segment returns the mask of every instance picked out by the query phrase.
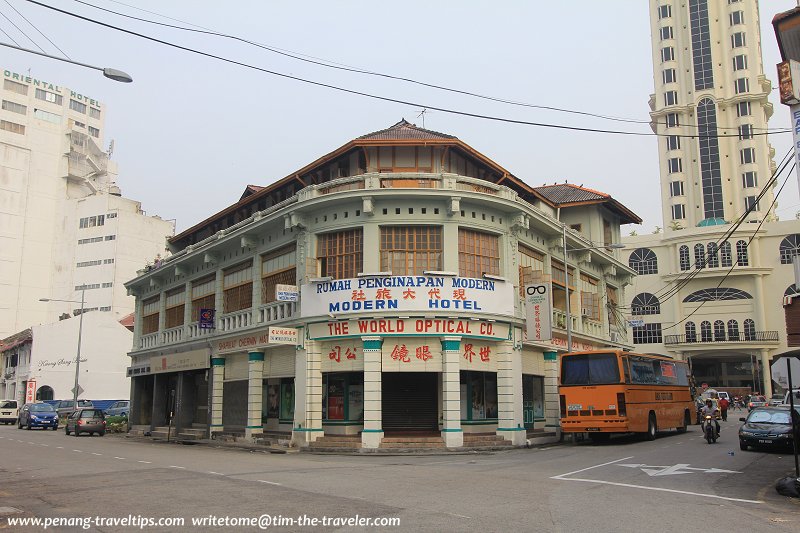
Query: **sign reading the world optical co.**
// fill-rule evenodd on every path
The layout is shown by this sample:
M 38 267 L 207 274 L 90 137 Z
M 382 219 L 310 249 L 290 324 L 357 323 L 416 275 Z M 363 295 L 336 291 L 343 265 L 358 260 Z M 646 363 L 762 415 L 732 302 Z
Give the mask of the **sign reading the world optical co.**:
M 552 312 L 551 297 L 552 291 L 550 283 L 540 283 L 540 284 L 525 285 L 526 326 L 527 332 L 527 337 L 529 341 L 545 341 L 552 339 Z
M 499 280 L 438 276 L 387 276 L 336 280 L 315 282 L 301 286 L 301 316 L 340 315 L 354 313 L 383 311 L 412 312 L 443 312 L 452 313 L 464 311 L 509 316 L 513 316 L 515 299 L 512 284 Z

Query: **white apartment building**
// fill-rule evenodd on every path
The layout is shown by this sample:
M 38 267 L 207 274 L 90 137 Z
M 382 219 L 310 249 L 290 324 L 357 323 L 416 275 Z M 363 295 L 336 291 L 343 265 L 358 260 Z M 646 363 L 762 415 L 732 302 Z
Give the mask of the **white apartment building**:
M 174 233 L 174 222 L 146 215 L 139 202 L 124 198 L 116 184 L 117 168 L 104 147 L 104 129 L 105 107 L 95 97 L 84 95 L 55 83 L 4 69 L 1 91 L 0 128 L 0 339 L 34 325 L 55 322 L 65 313 L 73 315 L 80 304 L 60 302 L 41 303 L 40 298 L 80 301 L 80 289 L 86 287 L 86 309 L 111 312 L 117 320 L 134 311 L 133 299 L 126 294 L 124 282 L 136 276 L 136 271 L 165 250 L 165 239 Z
M 769 363 L 773 357 L 788 350 L 782 296 L 795 293 L 792 258 L 800 249 L 800 221 L 776 221 L 772 177 L 776 167 L 766 133 L 773 110 L 768 100 L 771 84 L 764 74 L 761 54 L 758 4 L 756 0 L 650 0 L 654 93 L 650 96 L 651 126 L 658 136 L 659 167 L 664 233 L 623 238 L 629 252 L 627 264 L 639 274 L 626 294 L 633 341 L 637 351 L 665 353 L 691 362 L 695 378 L 712 386 L 749 389 L 771 394 Z

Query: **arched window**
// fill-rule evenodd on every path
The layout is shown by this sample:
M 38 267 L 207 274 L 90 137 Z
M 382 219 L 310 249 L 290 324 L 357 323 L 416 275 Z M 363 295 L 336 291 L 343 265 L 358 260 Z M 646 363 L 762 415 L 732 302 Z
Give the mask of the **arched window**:
M 737 320 L 729 320 L 727 324 L 728 330 L 728 339 L 732 341 L 736 341 L 740 340 L 739 333 L 739 328 Z
M 632 315 L 654 315 L 660 313 L 660 303 L 657 297 L 650 293 L 641 293 L 634 297 L 631 304 L 631 311 Z
M 683 271 L 689 270 L 691 266 L 690 259 L 689 249 L 687 245 L 682 245 L 679 249 L 679 258 L 680 270 Z
M 697 342 L 696 328 L 695 323 L 690 321 L 685 324 L 686 341 L 692 343 Z
M 748 255 L 747 242 L 743 240 L 739 240 L 736 244 L 737 256 L 737 266 L 749 266 L 749 259 Z
M 744 322 L 744 340 L 749 341 L 754 341 L 756 336 L 755 327 L 755 322 L 751 319 L 746 319 Z
M 42 386 L 37 389 L 36 395 L 36 400 L 41 401 L 54 400 L 54 391 L 51 387 L 47 386 Z
M 752 296 L 748 293 L 739 289 L 729 288 L 712 288 L 696 291 L 685 297 L 683 301 L 687 303 L 691 302 L 720 301 L 746 299 L 752 299 Z
M 705 265 L 705 247 L 701 244 L 696 244 L 694 247 L 694 254 L 695 264 L 696 268 L 703 268 Z
M 798 289 L 795 284 L 791 284 L 786 290 L 785 289 L 784 296 L 792 296 L 800 293 L 800 291 L 798 291 Z
M 725 341 L 725 323 L 721 320 L 716 320 L 714 323 L 714 341 Z
M 720 249 L 721 261 L 722 267 L 731 267 L 733 263 L 732 262 L 732 248 L 730 242 L 726 241 L 722 243 Z
M 707 244 L 707 260 L 709 268 L 714 268 L 719 267 L 718 245 L 713 242 Z
M 791 264 L 793 257 L 800 254 L 800 235 L 796 234 L 792 234 L 784 238 L 780 244 L 780 256 L 781 264 Z
M 657 258 L 655 253 L 651 250 L 647 248 L 638 248 L 632 252 L 629 258 L 629 265 L 631 269 L 635 270 L 638 275 L 657 274 L 658 272 Z
M 708 321 L 702 321 L 700 325 L 701 335 L 701 342 L 711 342 L 712 338 L 711 331 L 711 323 Z

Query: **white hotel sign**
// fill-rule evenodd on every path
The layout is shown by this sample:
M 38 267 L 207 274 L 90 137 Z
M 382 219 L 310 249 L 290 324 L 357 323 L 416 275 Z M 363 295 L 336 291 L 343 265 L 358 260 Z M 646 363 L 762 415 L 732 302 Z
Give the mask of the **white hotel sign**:
M 379 311 L 414 312 L 440 312 L 452 313 L 465 311 L 513 317 L 515 300 L 512 284 L 504 281 L 470 278 L 435 276 L 389 276 L 322 281 L 301 286 L 301 317 L 324 316 Z

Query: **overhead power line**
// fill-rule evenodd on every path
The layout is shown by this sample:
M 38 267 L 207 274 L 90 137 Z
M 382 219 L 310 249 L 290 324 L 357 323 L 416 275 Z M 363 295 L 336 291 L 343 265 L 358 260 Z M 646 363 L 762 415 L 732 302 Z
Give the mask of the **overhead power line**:
M 64 51 L 49 38 L 45 34 L 40 31 L 38 27 L 29 20 L 18 10 L 7 0 L 4 1 L 24 20 L 31 26 L 43 37 L 49 42 L 64 55 L 67 59 L 71 59 Z
M 410 106 L 416 108 L 425 108 L 445 113 L 499 122 L 554 129 L 595 133 L 601 133 L 617 135 L 649 137 L 654 136 L 668 136 L 663 134 L 644 132 L 635 132 L 571 126 L 549 123 L 521 120 L 469 112 L 429 105 L 425 103 L 404 100 L 368 93 L 279 72 L 181 45 L 97 20 L 61 9 L 33 0 L 26 0 L 30 3 L 88 22 L 180 50 L 251 69 L 283 78 L 368 98 Z M 738 134 L 718 134 L 714 135 L 675 135 L 679 137 L 702 138 L 738 137 Z M 754 135 L 763 135 L 767 134 L 755 133 Z
M 1 15 L 11 24 L 24 36 L 35 46 L 43 53 L 47 53 L 39 46 L 39 44 L 29 36 L 7 16 L 4 13 L 0 12 L 0 16 Z

